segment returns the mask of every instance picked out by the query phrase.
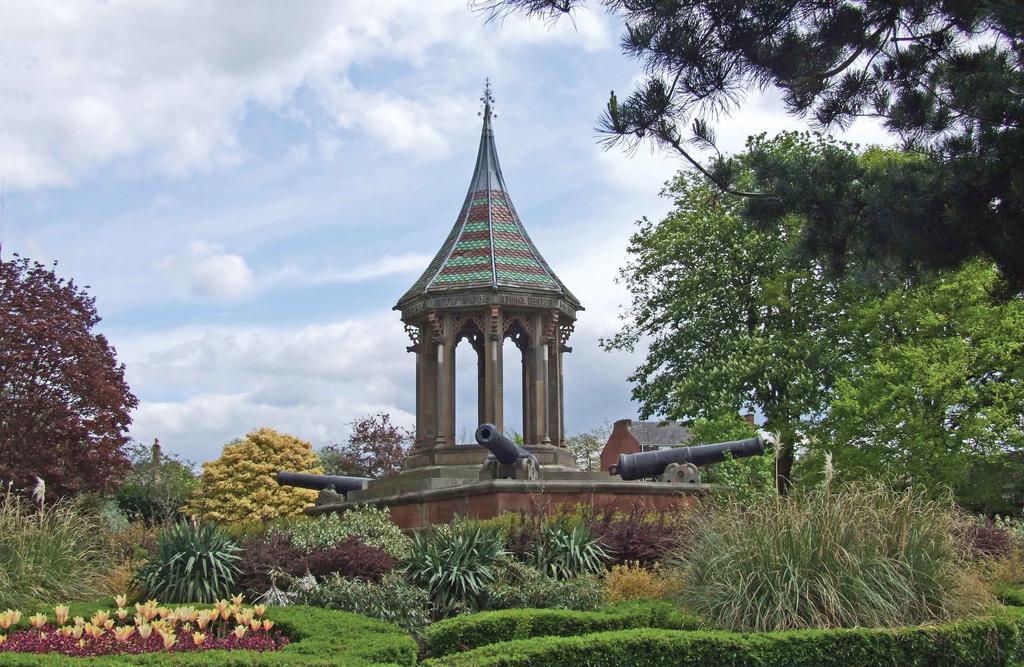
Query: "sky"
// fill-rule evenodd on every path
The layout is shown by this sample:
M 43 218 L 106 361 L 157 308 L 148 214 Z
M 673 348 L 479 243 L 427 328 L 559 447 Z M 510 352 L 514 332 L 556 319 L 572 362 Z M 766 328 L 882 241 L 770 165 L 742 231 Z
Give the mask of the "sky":
M 414 358 L 393 305 L 424 269 L 452 226 L 468 187 L 480 134 L 479 99 L 485 77 L 490 77 L 496 99 L 494 129 L 502 169 L 518 213 L 547 262 L 584 305 L 565 363 L 565 415 L 569 434 L 638 415 L 627 379 L 644 352 L 604 352 L 597 341 L 616 332 L 628 295 L 614 280 L 637 219 L 663 217 L 670 205 L 658 192 L 681 165 L 677 157 L 644 147 L 630 154 L 600 148 L 594 126 L 611 90 L 625 94 L 644 72 L 619 52 L 621 25 L 614 16 L 586 9 L 556 24 L 516 17 L 489 24 L 460 0 L 339 0 L 332 2 L 46 2 L 0 0 L 0 22 L 7 27 L 0 51 L 0 241 L 4 258 L 14 253 L 57 264 L 58 273 L 90 288 L 102 320 L 98 328 L 112 342 L 138 403 L 129 435 L 198 462 L 217 458 L 224 443 L 265 425 L 322 445 L 344 441 L 354 418 L 382 411 L 408 427 L 414 423 Z M 728 153 L 740 150 L 749 134 L 808 128 L 802 120 L 788 117 L 773 94 L 751 91 L 738 111 L 716 124 L 719 143 Z M 475 418 L 472 354 L 464 344 L 458 348 L 457 433 L 472 433 Z M 878 126 L 860 122 L 843 136 L 863 144 L 886 141 Z M 517 387 L 506 385 L 506 428 L 519 429 Z

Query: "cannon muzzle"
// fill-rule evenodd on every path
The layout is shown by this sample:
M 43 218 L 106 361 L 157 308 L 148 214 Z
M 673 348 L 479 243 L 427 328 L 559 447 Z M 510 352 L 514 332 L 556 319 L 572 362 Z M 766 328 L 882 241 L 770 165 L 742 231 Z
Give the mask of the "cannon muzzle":
M 475 438 L 478 444 L 487 448 L 500 463 L 507 465 L 514 464 L 518 459 L 533 458 L 532 454 L 499 432 L 493 424 L 481 424 L 475 432 Z
M 500 433 L 493 424 L 481 424 L 475 432 L 476 442 L 491 452 L 481 469 L 480 479 L 510 479 L 533 480 L 540 479 L 540 468 L 536 456 Z
M 279 485 L 297 487 L 321 491 L 330 490 L 343 494 L 349 491 L 363 489 L 370 478 L 330 475 L 322 475 L 284 471 L 276 473 L 275 478 Z
M 620 455 L 618 463 L 609 467 L 609 474 L 614 475 L 618 474 L 623 480 L 633 480 L 658 476 L 663 474 L 669 466 L 684 467 L 691 472 L 684 478 L 688 481 L 695 481 L 699 479 L 696 473 L 696 467 L 723 461 L 728 456 L 735 458 L 743 458 L 764 454 L 766 444 L 775 442 L 775 437 L 771 434 L 761 432 L 755 438 L 689 447 L 676 447 L 652 451 Z

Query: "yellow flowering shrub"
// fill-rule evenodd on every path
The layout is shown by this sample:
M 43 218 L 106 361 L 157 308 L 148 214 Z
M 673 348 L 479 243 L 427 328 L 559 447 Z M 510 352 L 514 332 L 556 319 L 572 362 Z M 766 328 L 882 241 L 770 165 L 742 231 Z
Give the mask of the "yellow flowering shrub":
M 185 513 L 202 520 L 233 524 L 264 521 L 282 517 L 299 515 L 304 507 L 313 504 L 317 496 L 316 491 L 278 485 L 274 478 L 275 473 L 282 470 L 303 472 L 322 473 L 317 457 L 309 442 L 267 428 L 251 431 L 246 437 L 226 444 L 220 458 L 204 464 L 200 484 L 185 508 Z
M 630 600 L 647 599 L 658 599 L 666 597 L 669 592 L 669 583 L 664 573 L 658 571 L 657 567 L 650 569 L 646 568 L 635 562 L 628 563 L 613 566 L 606 576 L 606 594 L 608 602 L 613 603 Z

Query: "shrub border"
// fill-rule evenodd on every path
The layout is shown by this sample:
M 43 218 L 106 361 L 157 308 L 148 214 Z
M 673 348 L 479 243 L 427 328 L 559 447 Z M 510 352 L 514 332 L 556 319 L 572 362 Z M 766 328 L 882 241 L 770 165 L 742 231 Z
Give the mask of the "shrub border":
M 501 642 L 547 636 L 570 636 L 590 634 L 596 632 L 634 628 L 655 628 L 681 630 L 701 628 L 702 624 L 696 617 L 680 612 L 676 606 L 666 601 L 632 601 L 609 606 L 597 611 L 582 611 L 555 609 L 511 609 L 464 615 L 434 623 L 424 631 L 422 638 L 427 654 L 438 657 Z
M 341 666 L 370 665 L 416 665 L 418 646 L 411 636 L 396 625 L 348 612 L 301 606 L 269 607 L 266 614 L 292 641 L 279 651 L 262 652 L 243 650 L 213 650 L 190 652 L 152 653 L 77 658 L 55 653 L 35 654 L 0 652 L 0 663 L 7 667 L 65 667 L 69 665 L 95 667 L 123 667 L 127 665 L 166 665 L 198 667 L 209 665 L 218 667 L 296 665 Z M 96 604 L 80 603 L 69 606 L 71 615 L 91 616 L 97 609 L 113 609 L 112 600 L 103 600 Z M 52 617 L 53 609 L 39 609 Z M 28 627 L 24 617 L 18 627 Z M 189 605 L 201 609 L 211 605 Z

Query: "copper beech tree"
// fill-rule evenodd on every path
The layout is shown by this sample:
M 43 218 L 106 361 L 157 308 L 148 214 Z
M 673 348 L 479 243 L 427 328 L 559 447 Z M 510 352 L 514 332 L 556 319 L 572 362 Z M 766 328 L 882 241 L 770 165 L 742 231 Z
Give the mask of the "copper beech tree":
M 0 480 L 19 489 L 29 489 L 37 477 L 45 479 L 48 491 L 57 495 L 112 490 L 129 466 L 125 450 L 131 409 L 138 405 L 124 378 L 124 365 L 117 362 L 114 350 L 103 335 L 92 331 L 99 321 L 93 298 L 72 281 L 57 277 L 52 268 L 16 255 L 9 261 L 0 260 Z
M 402 464 L 410 449 L 414 434 L 410 429 L 393 424 L 389 413 L 380 413 L 362 417 L 351 423 L 351 430 L 348 443 L 344 445 L 331 444 L 319 451 L 321 464 L 331 474 L 363 476 L 378 478 L 399 472 Z

